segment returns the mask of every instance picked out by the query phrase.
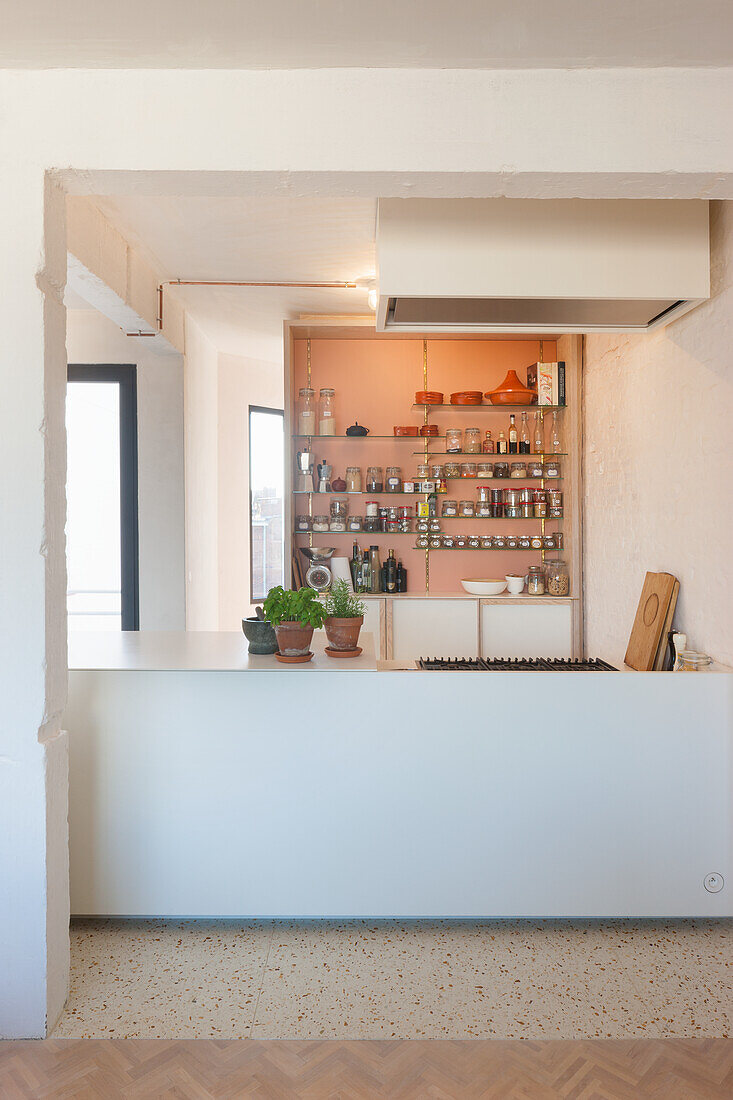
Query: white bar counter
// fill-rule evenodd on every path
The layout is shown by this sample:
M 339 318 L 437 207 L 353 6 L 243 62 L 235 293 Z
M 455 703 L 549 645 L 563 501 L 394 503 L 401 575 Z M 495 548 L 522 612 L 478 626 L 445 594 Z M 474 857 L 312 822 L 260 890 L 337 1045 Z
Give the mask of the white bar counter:
M 246 659 L 246 641 L 238 635 L 88 635 L 72 638 L 69 700 L 64 722 L 70 745 L 71 912 L 80 915 L 268 917 L 470 917 L 733 916 L 733 675 L 590 672 L 429 672 L 377 670 L 367 634 L 363 662 L 329 659 L 322 654 L 322 631 L 311 664 L 291 667 L 266 658 Z

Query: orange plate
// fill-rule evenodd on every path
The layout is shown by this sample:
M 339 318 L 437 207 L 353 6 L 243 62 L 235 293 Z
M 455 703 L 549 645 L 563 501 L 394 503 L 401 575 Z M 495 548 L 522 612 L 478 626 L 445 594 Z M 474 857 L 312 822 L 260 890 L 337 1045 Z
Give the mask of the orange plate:
M 395 437 L 414 437 L 418 436 L 419 430 L 418 426 L 409 426 L 396 426 L 392 429 Z
M 324 651 L 329 657 L 336 658 L 349 658 L 358 657 L 363 651 L 361 647 L 357 647 L 351 650 L 337 650 L 327 646 Z
M 282 655 L 278 652 L 275 653 L 275 656 L 278 661 L 282 663 L 306 663 L 313 659 L 314 654 L 311 650 L 308 654 L 293 656 Z

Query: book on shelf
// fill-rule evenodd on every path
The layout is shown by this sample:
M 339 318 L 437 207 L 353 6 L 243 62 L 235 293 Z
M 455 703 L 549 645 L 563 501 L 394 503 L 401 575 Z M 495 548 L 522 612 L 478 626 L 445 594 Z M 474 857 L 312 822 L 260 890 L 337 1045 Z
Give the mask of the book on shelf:
M 528 386 L 531 378 L 536 378 L 536 387 L 538 398 L 538 406 L 564 406 L 566 402 L 566 369 L 564 361 L 543 363 L 539 362 L 528 368 Z

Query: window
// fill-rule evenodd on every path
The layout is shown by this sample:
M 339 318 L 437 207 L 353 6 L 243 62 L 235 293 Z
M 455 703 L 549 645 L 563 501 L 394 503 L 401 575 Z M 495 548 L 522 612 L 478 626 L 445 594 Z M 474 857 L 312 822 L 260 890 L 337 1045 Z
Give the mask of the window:
M 284 496 L 284 415 L 282 410 L 250 406 L 249 413 L 250 532 L 250 595 L 252 604 L 263 600 L 271 587 L 284 584 L 283 500 Z
M 67 450 L 67 607 L 70 630 L 137 630 L 139 625 L 138 594 L 137 441 L 136 367 L 132 366 L 69 365 L 66 407 Z

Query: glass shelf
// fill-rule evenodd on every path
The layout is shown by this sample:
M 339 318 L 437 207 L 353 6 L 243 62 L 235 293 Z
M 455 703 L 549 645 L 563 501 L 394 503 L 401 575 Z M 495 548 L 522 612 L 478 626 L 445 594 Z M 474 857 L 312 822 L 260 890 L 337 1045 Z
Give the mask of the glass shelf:
M 568 457 L 568 453 L 550 451 L 519 454 L 509 454 L 505 455 L 492 453 L 433 451 L 429 455 L 441 455 L 451 458 L 466 457 L 478 462 L 513 461 L 519 461 L 526 460 L 530 461 L 545 460 L 560 457 Z M 418 457 L 424 454 L 424 450 L 412 453 Z
M 425 404 L 415 403 L 411 406 L 415 410 L 448 409 L 462 411 L 488 410 L 492 411 L 515 410 L 531 411 L 558 410 L 565 409 L 567 405 L 533 404 L 456 404 L 449 403 L 435 404 L 431 403 Z
M 363 442 L 369 440 L 391 440 L 399 442 L 410 442 L 414 444 L 421 439 L 425 440 L 445 438 L 445 435 L 417 436 L 412 436 L 378 435 L 369 433 L 369 435 L 352 436 L 340 435 L 332 435 L 328 436 L 316 435 L 305 435 L 293 434 L 292 439 L 311 439 L 314 443 L 318 442 L 340 440 L 348 440 L 354 442 Z
M 477 552 L 481 551 L 486 552 L 515 552 L 520 551 L 526 554 L 531 553 L 541 554 L 542 550 L 538 548 L 514 547 L 426 547 L 414 546 L 410 548 L 420 552 L 434 553 L 437 552 Z M 545 548 L 545 553 L 564 553 L 565 547 L 561 549 L 555 548 Z

